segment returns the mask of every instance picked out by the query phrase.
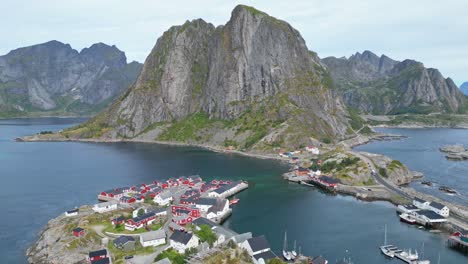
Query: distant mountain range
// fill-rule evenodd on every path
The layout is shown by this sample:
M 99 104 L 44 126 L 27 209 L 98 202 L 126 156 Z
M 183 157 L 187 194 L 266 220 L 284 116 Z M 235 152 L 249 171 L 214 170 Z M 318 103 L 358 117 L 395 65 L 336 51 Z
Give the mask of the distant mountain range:
M 465 112 L 466 98 L 450 78 L 445 79 L 437 69 L 425 68 L 422 63 L 412 60 L 396 61 L 384 55 L 380 57 L 369 51 L 357 53 L 348 58 L 341 58 L 329 57 L 322 60 L 326 64 L 335 85 L 347 106 L 366 113 L 379 114 L 392 114 L 415 113 L 421 114 L 437 112 L 450 113 L 458 113 Z
M 18 117 L 51 115 L 55 116 L 68 115 L 88 115 L 96 113 L 107 106 L 124 90 L 133 83 L 141 70 L 142 64 L 137 62 L 127 63 L 125 54 L 114 46 L 98 43 L 79 52 L 68 45 L 57 41 L 51 41 L 45 43 L 17 49 L 12 51 L 5 55 L 0 57 L 0 117 Z
M 463 93 L 466 95 L 468 95 L 468 82 L 463 83 L 460 87 L 460 89 L 462 92 Z

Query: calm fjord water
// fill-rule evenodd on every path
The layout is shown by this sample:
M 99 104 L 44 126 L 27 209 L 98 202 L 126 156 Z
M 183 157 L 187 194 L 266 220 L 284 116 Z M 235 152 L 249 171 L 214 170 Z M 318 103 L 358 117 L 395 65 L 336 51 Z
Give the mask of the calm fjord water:
M 383 242 L 383 225 L 388 224 L 388 241 L 401 247 L 413 247 L 419 249 L 425 242 L 425 256 L 435 262 L 440 251 L 442 263 L 458 264 L 467 263 L 467 257 L 444 246 L 446 237 L 426 232 L 399 222 L 392 205 L 384 202 L 369 203 L 358 201 L 350 197 L 327 195 L 314 189 L 284 182 L 280 176 L 288 167 L 275 161 L 255 159 L 236 155 L 226 155 L 188 147 L 174 147 L 151 144 L 129 143 L 75 143 L 71 142 L 25 143 L 14 142 L 13 138 L 36 133 L 43 130 L 59 130 L 80 121 L 76 119 L 46 119 L 0 120 L 0 172 L 2 184 L 0 210 L 2 214 L 0 229 L 0 263 L 26 263 L 24 251 L 37 238 L 37 234 L 49 219 L 75 206 L 94 203 L 98 192 L 111 187 L 141 183 L 168 177 L 193 174 L 199 174 L 206 179 L 218 178 L 243 179 L 251 182 L 251 187 L 238 195 L 240 203 L 234 207 L 233 216 L 224 224 L 238 232 L 252 231 L 256 235 L 265 234 L 276 253 L 282 249 L 283 233 L 287 229 L 291 247 L 295 239 L 305 254 L 312 255 L 322 254 L 333 264 L 338 258 L 351 256 L 355 264 L 369 264 L 398 262 L 385 259 L 376 248 Z
M 412 170 L 420 171 L 424 173 L 424 179 L 436 183 L 431 187 L 423 185 L 419 182 L 414 182 L 409 185 L 419 191 L 434 195 L 445 200 L 460 203 L 468 206 L 468 161 L 457 161 L 447 160 L 444 153 L 440 152 L 439 148 L 445 145 L 462 144 L 468 148 L 468 130 L 464 129 L 451 129 L 443 128 L 421 129 L 413 129 L 379 128 L 378 131 L 391 134 L 395 134 L 407 136 L 407 138 L 391 141 L 378 141 L 356 147 L 356 150 L 382 154 L 401 161 Z M 441 186 L 447 186 L 458 191 L 459 195 L 453 195 L 442 192 L 438 189 Z

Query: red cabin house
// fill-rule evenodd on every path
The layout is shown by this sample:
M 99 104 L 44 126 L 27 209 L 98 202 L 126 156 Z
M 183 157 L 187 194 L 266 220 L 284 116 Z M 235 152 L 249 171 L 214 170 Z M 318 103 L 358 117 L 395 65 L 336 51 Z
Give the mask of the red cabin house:
M 120 202 L 130 204 L 130 203 L 134 203 L 136 202 L 136 198 L 134 197 L 125 196 L 121 198 L 120 197 Z
M 172 222 L 176 223 L 178 225 L 183 226 L 187 224 L 192 223 L 192 222 L 195 218 L 192 217 L 186 214 L 182 214 L 184 215 L 176 216 L 175 215 L 172 219 Z
M 165 189 L 168 188 L 169 188 L 169 184 L 167 183 L 163 183 L 161 186 L 161 188 Z
M 299 167 L 299 168 L 295 170 L 296 177 L 297 176 L 302 176 L 309 175 L 307 174 L 311 171 L 309 169 L 301 167 Z
M 103 259 L 109 258 L 109 256 L 106 249 L 103 249 L 101 250 L 89 252 L 88 257 L 88 261 L 92 263 Z
M 124 223 L 125 222 L 125 218 L 121 216 L 118 217 L 111 220 L 112 225 L 120 225 Z
M 81 237 L 85 235 L 85 230 L 79 227 L 77 228 L 76 228 L 72 230 L 72 234 L 76 237 Z
M 201 216 L 200 210 L 197 208 L 192 207 L 183 205 L 172 205 L 171 210 L 172 214 L 175 215 L 182 215 L 185 213 L 190 216 L 193 217 L 197 218 Z

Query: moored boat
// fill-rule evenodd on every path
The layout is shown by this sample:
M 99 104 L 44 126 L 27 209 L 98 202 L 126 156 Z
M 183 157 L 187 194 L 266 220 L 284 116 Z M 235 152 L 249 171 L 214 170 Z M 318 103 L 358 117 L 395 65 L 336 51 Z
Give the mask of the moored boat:
M 229 201 L 230 206 L 231 205 L 236 204 L 238 203 L 240 199 L 236 198 L 232 199 Z
M 392 258 L 394 257 L 394 253 L 392 249 L 395 248 L 393 245 L 387 245 L 387 226 L 385 225 L 384 241 L 384 245 L 380 247 L 381 252 L 386 256 Z
M 416 224 L 416 220 L 410 216 L 410 215 L 406 213 L 403 213 L 399 215 L 401 223 L 402 222 L 404 222 L 412 225 L 415 224 Z

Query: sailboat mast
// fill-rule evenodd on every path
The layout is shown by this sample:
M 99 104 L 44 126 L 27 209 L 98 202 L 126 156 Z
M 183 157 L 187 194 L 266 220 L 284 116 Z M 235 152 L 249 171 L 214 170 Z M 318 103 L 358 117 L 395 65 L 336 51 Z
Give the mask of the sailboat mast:
M 287 231 L 285 231 L 284 241 L 283 250 L 283 251 L 287 251 Z
M 294 240 L 294 251 L 296 251 L 296 240 Z
M 387 245 L 387 225 L 385 225 L 385 229 L 384 240 L 384 245 Z

